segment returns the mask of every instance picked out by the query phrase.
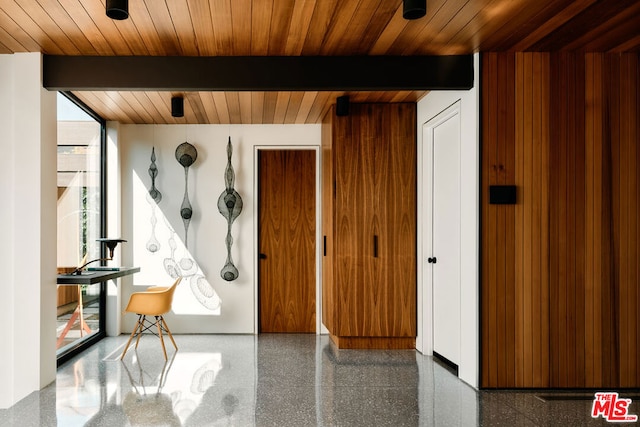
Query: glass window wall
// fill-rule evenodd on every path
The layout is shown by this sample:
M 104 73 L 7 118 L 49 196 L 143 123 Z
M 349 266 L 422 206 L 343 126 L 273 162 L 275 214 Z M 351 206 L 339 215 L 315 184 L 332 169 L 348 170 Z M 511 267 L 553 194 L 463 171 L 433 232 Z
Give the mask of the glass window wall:
M 57 160 L 57 264 L 59 273 L 68 273 L 88 261 L 102 257 L 101 246 L 97 239 L 104 236 L 104 227 L 102 218 L 103 194 L 102 181 L 103 123 L 91 115 L 64 94 L 58 93 Z M 93 285 L 58 285 L 57 320 L 57 348 L 59 357 L 81 346 L 84 342 L 104 336 L 102 315 L 104 306 L 101 283 Z

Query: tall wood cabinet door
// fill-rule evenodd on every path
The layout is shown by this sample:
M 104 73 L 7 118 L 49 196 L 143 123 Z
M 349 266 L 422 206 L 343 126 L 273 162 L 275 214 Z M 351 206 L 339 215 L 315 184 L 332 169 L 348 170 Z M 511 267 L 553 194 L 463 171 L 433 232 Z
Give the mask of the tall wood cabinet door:
M 416 225 L 417 221 L 416 215 L 417 179 L 416 175 L 417 159 L 416 128 L 416 110 L 414 104 L 394 104 L 386 112 L 385 123 L 388 128 L 386 134 L 389 138 L 388 172 L 378 191 L 387 198 L 381 205 L 385 208 L 387 232 L 383 233 L 385 241 L 381 243 L 381 256 L 385 257 L 387 269 L 385 272 L 388 285 L 386 288 L 389 307 L 387 318 L 389 325 L 387 332 L 389 336 L 415 336 L 417 331 L 416 323 L 417 283 Z
M 333 122 L 334 110 L 333 108 L 324 116 L 322 124 L 322 139 L 321 143 L 322 167 L 322 246 L 322 323 L 332 332 L 335 328 L 335 312 L 334 308 L 335 294 L 333 276 L 334 267 L 333 244 L 334 234 L 333 230 L 334 188 L 334 175 L 332 145 L 333 145 Z
M 370 257 L 372 244 L 365 247 L 361 244 L 366 237 L 371 236 L 367 220 L 370 216 L 372 194 L 366 183 L 372 167 L 370 149 L 359 136 L 361 132 L 361 126 L 357 109 L 350 112 L 349 116 L 335 118 L 335 139 L 333 149 L 335 172 L 334 225 L 334 288 L 336 293 L 334 306 L 336 325 L 334 335 L 345 336 L 361 336 L 364 330 L 366 290 L 362 287 L 366 277 L 364 261 L 366 252 Z
M 379 320 L 373 326 L 370 336 L 408 337 L 416 335 L 416 154 L 415 131 L 415 107 L 411 104 L 391 104 L 378 106 L 379 111 L 373 112 L 371 116 L 378 124 L 376 129 L 374 178 L 375 210 L 372 220 L 376 237 L 375 278 L 372 282 L 376 288 L 371 291 L 370 309 Z
M 381 192 L 381 182 L 387 174 L 387 165 L 385 159 L 389 152 L 384 119 L 386 106 L 382 104 L 370 104 L 362 106 L 360 138 L 363 144 L 367 146 L 366 157 L 367 169 L 362 177 L 366 195 L 365 205 L 366 209 L 363 220 L 364 234 L 363 238 L 360 242 L 364 250 L 362 255 L 363 281 L 358 285 L 362 289 L 363 323 L 362 335 L 372 337 L 388 336 L 388 328 L 387 314 L 389 310 L 389 303 L 386 288 L 389 284 L 386 279 L 388 267 L 381 251 L 385 238 L 387 217 L 387 213 L 383 206 L 386 195 Z
M 414 337 L 416 333 L 416 175 L 415 106 L 411 104 L 353 104 L 347 117 L 332 117 L 331 165 L 334 182 L 332 212 L 327 211 L 328 203 L 323 203 L 324 215 L 331 216 L 332 243 L 329 249 L 332 258 L 331 273 L 331 286 L 327 292 L 333 305 L 325 311 L 334 323 L 329 329 L 333 335 L 345 337 Z M 323 133 L 328 133 L 330 129 L 323 129 Z M 325 277 L 325 286 L 330 283 Z

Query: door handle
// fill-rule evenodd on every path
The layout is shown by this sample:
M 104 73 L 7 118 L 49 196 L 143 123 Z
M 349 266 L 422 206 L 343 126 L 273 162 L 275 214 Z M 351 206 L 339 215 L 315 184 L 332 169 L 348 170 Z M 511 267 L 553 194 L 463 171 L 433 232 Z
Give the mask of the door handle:
M 378 258 L 378 236 L 376 235 L 374 235 L 374 257 Z
M 267 259 L 267 255 L 263 253 L 260 253 L 259 255 L 259 259 L 263 260 L 266 259 Z
M 429 257 L 427 260 L 428 263 L 432 263 L 435 264 L 437 262 L 437 258 L 435 257 Z

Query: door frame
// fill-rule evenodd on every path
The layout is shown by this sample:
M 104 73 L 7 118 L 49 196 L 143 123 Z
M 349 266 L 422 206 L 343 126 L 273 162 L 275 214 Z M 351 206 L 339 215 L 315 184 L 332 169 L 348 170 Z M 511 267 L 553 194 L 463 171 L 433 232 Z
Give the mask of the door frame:
M 253 195 L 255 202 L 253 205 L 253 228 L 254 232 L 253 241 L 253 265 L 255 281 L 254 288 L 254 334 L 259 334 L 259 263 L 258 258 L 259 248 L 258 244 L 259 236 L 258 230 L 259 224 L 259 175 L 258 171 L 259 165 L 259 152 L 270 150 L 315 150 L 316 174 L 315 172 L 316 190 L 316 246 L 315 250 L 316 284 L 316 335 L 329 333 L 322 323 L 322 291 L 321 287 L 322 279 L 321 275 L 322 271 L 321 245 L 322 239 L 321 190 L 321 147 L 316 145 L 255 145 L 253 159 L 254 176 Z

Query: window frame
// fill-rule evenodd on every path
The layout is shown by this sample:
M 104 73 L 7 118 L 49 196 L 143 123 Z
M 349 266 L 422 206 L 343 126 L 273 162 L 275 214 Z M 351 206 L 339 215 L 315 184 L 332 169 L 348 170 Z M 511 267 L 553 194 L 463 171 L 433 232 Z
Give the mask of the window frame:
M 60 91 L 59 93 L 65 97 L 97 122 L 100 126 L 100 199 L 99 203 L 100 213 L 100 232 L 101 236 L 107 236 L 107 155 L 106 132 L 106 120 L 101 117 L 72 93 L 68 91 Z M 100 286 L 99 309 L 99 329 L 97 333 L 84 340 L 79 340 L 79 342 L 62 352 L 56 354 L 58 367 L 99 341 L 106 337 L 106 299 L 107 289 L 106 282 L 101 282 Z M 105 246 L 101 244 L 100 255 L 101 258 L 106 258 L 107 255 Z M 101 264 L 105 264 L 104 260 Z

